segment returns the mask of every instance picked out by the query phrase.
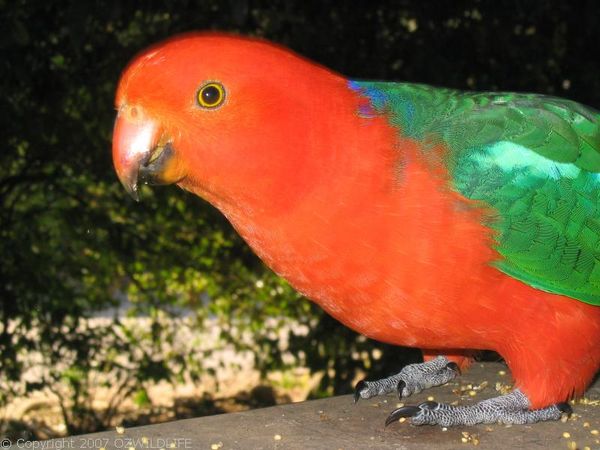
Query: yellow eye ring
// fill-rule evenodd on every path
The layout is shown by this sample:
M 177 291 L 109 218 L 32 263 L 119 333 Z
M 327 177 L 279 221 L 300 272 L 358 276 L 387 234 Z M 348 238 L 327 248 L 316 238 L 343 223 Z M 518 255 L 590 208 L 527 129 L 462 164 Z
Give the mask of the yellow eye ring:
M 223 86 L 219 83 L 215 82 L 209 82 L 200 88 L 197 94 L 197 99 L 198 103 L 201 107 L 211 109 L 215 108 L 219 106 L 224 102 L 225 98 L 225 90 Z

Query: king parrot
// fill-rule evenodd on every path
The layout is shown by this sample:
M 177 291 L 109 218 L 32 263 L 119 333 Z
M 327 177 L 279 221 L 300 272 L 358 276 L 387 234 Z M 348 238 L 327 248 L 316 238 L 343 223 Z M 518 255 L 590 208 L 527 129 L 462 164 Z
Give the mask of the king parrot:
M 354 400 L 396 391 L 402 397 L 448 382 L 468 366 L 478 348 L 496 351 L 506 360 L 516 384 L 513 392 L 466 407 L 433 402 L 404 406 L 392 412 L 386 423 L 408 416 L 413 424 L 529 423 L 557 419 L 571 410 L 566 400 L 583 394 L 600 366 L 600 112 L 566 99 L 534 94 L 464 92 L 417 84 L 350 80 L 274 44 L 250 38 L 210 33 L 191 33 L 169 39 L 139 54 L 124 71 L 116 95 L 117 116 L 113 139 L 113 157 L 117 176 L 135 198 L 139 183 L 175 184 L 209 201 L 224 214 L 247 243 L 270 268 L 339 321 L 374 340 L 422 349 L 425 362 L 406 366 L 399 373 L 382 380 L 358 382 Z

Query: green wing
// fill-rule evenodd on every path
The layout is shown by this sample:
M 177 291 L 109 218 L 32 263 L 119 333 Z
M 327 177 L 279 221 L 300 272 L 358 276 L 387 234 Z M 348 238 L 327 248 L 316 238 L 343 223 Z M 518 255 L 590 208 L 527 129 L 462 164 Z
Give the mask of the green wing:
M 498 231 L 497 250 L 503 258 L 495 263 L 500 270 L 539 289 L 572 297 L 591 304 L 600 305 L 600 114 L 592 109 L 568 100 L 533 94 L 467 93 L 415 84 L 351 82 L 351 87 L 369 97 L 375 112 L 387 114 L 404 135 L 420 140 L 424 152 L 443 141 L 451 151 L 445 163 L 452 176 L 455 189 L 468 198 L 485 202 L 496 211 L 498 217 L 488 224 Z

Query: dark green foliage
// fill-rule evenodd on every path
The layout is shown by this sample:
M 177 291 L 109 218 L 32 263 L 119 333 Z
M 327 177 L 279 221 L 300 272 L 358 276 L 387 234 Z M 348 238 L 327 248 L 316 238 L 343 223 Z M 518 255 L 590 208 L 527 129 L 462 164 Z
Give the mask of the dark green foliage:
M 132 394 L 143 404 L 145 383 L 160 379 L 179 380 L 186 374 L 195 379 L 206 375 L 199 355 L 164 355 L 157 349 L 174 334 L 161 317 L 191 310 L 200 327 L 210 314 L 221 322 L 223 338 L 242 348 L 240 330 L 250 330 L 260 348 L 255 353 L 258 367 L 266 371 L 282 366 L 281 353 L 268 331 L 279 324 L 265 325 L 266 317 L 294 317 L 311 326 L 308 337 L 294 337 L 291 347 L 305 351 L 304 359 L 313 369 L 333 369 L 323 381 L 322 391 L 348 392 L 354 371 L 365 364 L 348 355 L 365 351 L 381 375 L 400 366 L 407 354 L 357 337 L 304 301 L 263 267 L 216 211 L 197 198 L 171 187 L 142 192 L 143 203 L 137 204 L 128 199 L 113 173 L 110 152 L 114 90 L 121 70 L 133 55 L 153 42 L 182 31 L 214 29 L 261 36 L 283 44 L 316 61 L 355 78 L 416 81 L 451 87 L 484 90 L 511 90 L 558 94 L 595 106 L 600 104 L 600 59 L 590 56 L 597 39 L 600 12 L 595 1 L 569 2 L 432 2 L 413 1 L 377 2 L 221 0 L 148 2 L 0 0 L 0 120 L 0 255 L 0 403 L 26 391 L 52 386 L 62 379 L 70 388 L 65 402 L 75 406 L 64 414 L 73 432 L 102 427 L 106 418 L 94 416 L 85 397 L 92 360 L 104 361 L 96 370 L 118 373 L 122 396 Z M 90 329 L 82 319 L 114 303 L 126 293 L 132 303 L 132 313 L 148 316 L 153 324 L 150 333 L 140 335 L 119 320 L 101 329 Z M 41 351 L 46 367 L 61 367 L 27 384 L 18 383 L 27 367 L 27 354 Z M 383 350 L 383 357 L 375 362 L 370 353 L 375 346 Z M 130 355 L 126 366 L 113 354 Z M 264 288 L 256 289 L 255 280 L 264 280 Z

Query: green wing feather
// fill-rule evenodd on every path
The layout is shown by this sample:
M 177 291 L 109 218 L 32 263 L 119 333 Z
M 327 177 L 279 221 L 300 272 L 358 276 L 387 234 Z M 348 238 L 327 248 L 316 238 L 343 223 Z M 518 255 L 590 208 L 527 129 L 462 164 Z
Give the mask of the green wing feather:
M 497 231 L 497 249 L 502 258 L 495 263 L 500 270 L 537 288 L 571 297 L 595 305 L 600 305 L 600 112 L 569 100 L 533 94 L 470 93 L 413 84 L 364 82 L 351 82 L 350 87 L 368 96 L 373 112 L 386 114 L 393 125 L 398 127 L 404 135 L 421 141 L 424 152 L 442 142 L 451 150 L 445 161 L 457 191 L 468 198 L 485 202 L 497 212 L 497 218 L 489 223 Z

